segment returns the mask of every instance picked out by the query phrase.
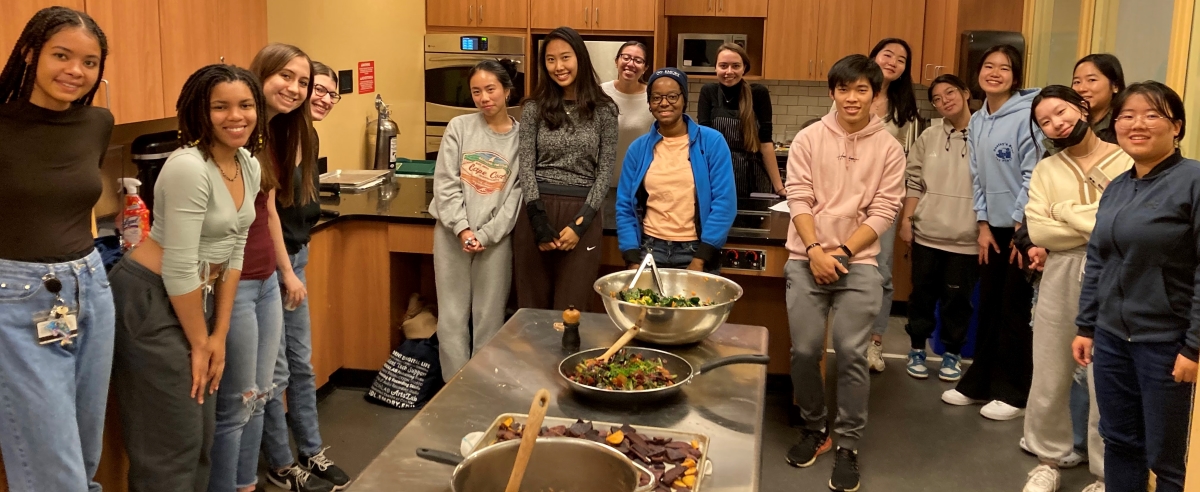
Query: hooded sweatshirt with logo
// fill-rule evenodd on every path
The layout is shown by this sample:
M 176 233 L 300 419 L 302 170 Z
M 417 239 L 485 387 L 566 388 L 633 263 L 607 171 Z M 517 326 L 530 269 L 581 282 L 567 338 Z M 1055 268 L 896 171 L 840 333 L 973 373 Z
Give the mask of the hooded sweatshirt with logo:
M 987 105 L 972 115 L 968 128 L 969 161 L 973 183 L 974 205 L 977 221 L 985 221 L 994 227 L 1009 228 L 1023 221 L 1031 175 L 1040 155 L 1036 142 L 1043 138 L 1039 130 L 1036 135 L 1031 133 L 1030 116 L 1032 100 L 1041 89 L 1027 89 L 1016 93 L 994 114 L 989 113 Z
M 978 228 L 973 207 L 973 194 L 972 179 L 968 163 L 966 133 L 955 130 L 953 124 L 943 118 L 936 124 L 925 130 L 916 141 L 909 152 L 906 173 L 907 197 L 918 198 L 919 202 L 913 214 L 913 229 L 914 241 L 924 246 L 959 254 L 977 255 Z
M 787 169 L 787 199 L 792 218 L 806 213 L 813 216 L 818 241 L 823 249 L 830 251 L 843 244 L 860 225 L 867 225 L 880 235 L 891 226 L 897 214 L 904 191 L 905 154 L 902 145 L 886 131 L 882 120 L 873 114 L 866 128 L 851 134 L 841 127 L 834 112 L 823 117 L 820 123 L 809 126 L 797 134 L 790 147 Z M 789 226 L 787 245 L 791 259 L 808 260 L 803 242 L 792 222 Z M 881 248 L 876 241 L 861 251 L 856 251 L 850 263 L 878 265 L 875 258 Z

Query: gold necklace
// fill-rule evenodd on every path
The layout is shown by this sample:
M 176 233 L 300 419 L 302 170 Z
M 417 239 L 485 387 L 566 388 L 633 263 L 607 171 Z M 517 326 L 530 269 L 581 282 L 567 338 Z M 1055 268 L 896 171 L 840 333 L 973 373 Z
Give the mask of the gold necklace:
M 226 175 L 223 169 L 220 165 L 217 165 L 218 169 L 220 173 L 223 178 L 230 182 L 234 182 L 240 175 L 240 165 L 237 165 L 235 160 L 235 171 L 233 177 L 230 177 Z

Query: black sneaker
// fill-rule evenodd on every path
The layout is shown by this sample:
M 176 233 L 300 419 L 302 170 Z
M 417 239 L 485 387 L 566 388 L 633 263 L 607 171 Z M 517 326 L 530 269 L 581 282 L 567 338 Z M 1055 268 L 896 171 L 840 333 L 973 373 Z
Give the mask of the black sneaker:
M 351 478 L 331 460 L 324 455 L 329 446 L 323 448 L 316 454 L 312 456 L 308 456 L 300 455 L 300 463 L 304 465 L 313 475 L 333 485 L 332 491 L 338 491 L 344 489 L 350 485 Z
M 857 451 L 838 447 L 836 454 L 836 459 L 831 478 L 829 482 L 829 488 L 834 491 L 841 492 L 853 492 L 858 490 L 860 486 L 860 473 L 857 458 Z
M 787 462 L 793 466 L 802 468 L 811 466 L 819 455 L 829 451 L 832 447 L 832 443 L 828 435 L 823 431 L 816 431 L 805 429 L 801 431 L 801 436 L 800 440 L 797 444 L 790 448 L 787 454 Z
M 267 479 L 273 484 L 279 487 L 292 492 L 331 492 L 335 490 L 334 485 L 325 480 L 315 476 L 297 464 L 294 464 L 280 471 L 274 470 L 268 470 Z

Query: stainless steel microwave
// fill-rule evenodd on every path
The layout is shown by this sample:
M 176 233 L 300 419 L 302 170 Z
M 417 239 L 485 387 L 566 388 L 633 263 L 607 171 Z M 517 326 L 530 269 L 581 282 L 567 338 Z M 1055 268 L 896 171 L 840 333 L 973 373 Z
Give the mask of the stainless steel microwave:
M 716 73 L 716 58 L 719 47 L 723 44 L 729 42 L 734 43 L 746 48 L 747 40 L 747 34 L 716 34 L 694 33 L 680 33 L 678 37 L 678 43 L 677 47 L 678 57 L 677 67 L 688 73 L 711 74 Z

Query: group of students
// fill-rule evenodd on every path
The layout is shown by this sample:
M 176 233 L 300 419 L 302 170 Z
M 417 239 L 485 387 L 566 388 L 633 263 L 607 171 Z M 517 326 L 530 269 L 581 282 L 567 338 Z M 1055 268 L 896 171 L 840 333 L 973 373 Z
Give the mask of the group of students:
M 790 465 L 809 467 L 838 440 L 830 489 L 857 491 L 861 472 L 856 447 L 866 423 L 874 320 L 888 313 L 880 301 L 889 225 L 898 222 L 900 238 L 910 246 L 914 278 L 907 330 L 912 342 L 905 369 L 912 378 L 928 379 L 926 344 L 941 317 L 940 341 L 946 347 L 937 377 L 958 384 L 941 396 L 950 405 L 985 404 L 979 413 L 997 421 L 1025 416 L 1022 448 L 1040 458 L 1024 486 L 1024 492 L 1053 492 L 1060 487 L 1060 469 L 1088 461 L 1096 480 L 1083 491 L 1146 491 L 1152 471 L 1158 491 L 1182 491 L 1190 410 L 1200 344 L 1196 290 L 1200 268 L 1200 162 L 1183 158 L 1178 149 L 1186 121 L 1181 97 L 1166 85 L 1151 80 L 1126 87 L 1119 60 L 1108 54 L 1088 55 L 1076 64 L 1072 85 L 1022 90 L 1022 59 L 1017 49 L 1003 44 L 985 51 L 976 82 L 986 97 L 980 110 L 970 113 L 968 84 L 952 74 L 937 77 L 927 91 L 941 118 L 906 147 L 901 133 L 886 134 L 885 123 L 897 121 L 894 96 L 879 103 L 892 66 L 909 54 L 905 46 L 886 39 L 870 58 L 858 54 L 841 59 L 830 70 L 828 83 L 835 111 L 796 134 L 789 153 L 786 191 L 793 222 L 788 238 L 787 301 L 791 333 L 794 400 L 803 422 L 800 440 L 786 455 Z M 820 363 L 825 358 L 826 314 L 838 365 L 837 415 L 830 433 Z M 979 282 L 977 353 L 964 373 L 960 357 L 972 315 L 971 292 Z M 908 68 L 902 66 L 899 80 L 909 81 Z M 878 54 L 893 50 L 893 60 Z
M 268 480 L 290 491 L 325 492 L 346 488 L 351 479 L 326 456 L 318 428 L 304 272 L 310 231 L 318 219 L 315 122 L 325 118 L 339 99 L 335 72 L 292 45 L 272 44 L 261 49 L 248 69 L 222 64 L 201 67 L 185 81 L 176 104 L 180 149 L 170 154 L 156 182 L 153 225 L 147 238 L 125 254 L 107 273 L 91 237 L 91 211 L 102 190 L 99 168 L 115 123 L 109 110 L 91 105 L 105 66 L 109 41 L 87 13 L 52 6 L 38 12 L 27 22 L 0 75 L 0 202 L 23 213 L 4 214 L 0 227 L 9 233 L 0 250 L 0 404 L 0 448 L 10 491 L 99 491 L 94 478 L 100 460 L 110 375 L 129 462 L 128 486 L 131 491 L 249 491 L 257 485 L 260 452 L 267 457 Z M 289 437 L 295 438 L 299 459 L 293 456 Z

